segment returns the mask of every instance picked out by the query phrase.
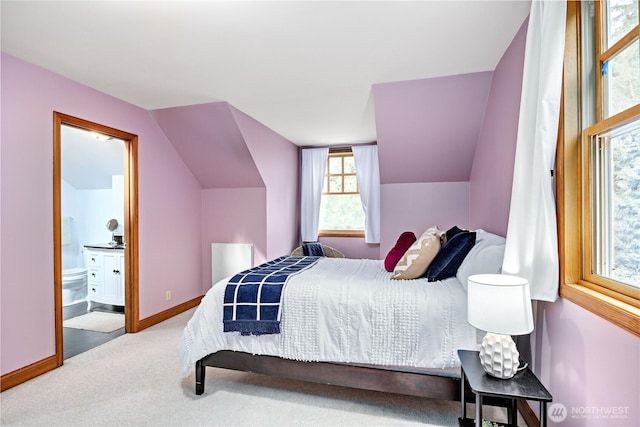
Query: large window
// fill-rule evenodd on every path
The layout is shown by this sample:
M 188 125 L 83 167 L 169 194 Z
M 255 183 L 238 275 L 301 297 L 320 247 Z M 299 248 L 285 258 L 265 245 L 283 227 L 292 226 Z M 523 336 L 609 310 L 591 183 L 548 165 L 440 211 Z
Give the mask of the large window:
M 640 30 L 637 0 L 613 0 L 586 2 L 567 2 L 567 32 L 562 123 L 558 151 L 558 195 L 561 267 L 561 295 L 640 336 Z
M 365 215 L 362 206 L 357 180 L 355 162 L 352 149 L 330 149 L 328 158 L 320 209 L 319 236 L 350 236 L 359 237 L 364 236 Z
M 585 246 L 591 251 L 584 254 L 585 277 L 589 280 L 625 293 L 625 287 L 618 284 L 640 288 L 640 119 L 636 118 L 610 129 L 600 124 L 587 129 L 585 137 L 585 170 L 590 186 L 586 190 L 587 195 L 584 207 L 589 240 Z
M 640 41 L 638 37 L 638 0 L 611 0 L 603 2 L 596 2 L 594 11 L 595 21 L 595 47 L 598 60 L 600 82 L 598 93 L 600 100 L 599 104 L 602 108 L 602 113 L 598 115 L 600 120 L 616 115 L 640 103 Z

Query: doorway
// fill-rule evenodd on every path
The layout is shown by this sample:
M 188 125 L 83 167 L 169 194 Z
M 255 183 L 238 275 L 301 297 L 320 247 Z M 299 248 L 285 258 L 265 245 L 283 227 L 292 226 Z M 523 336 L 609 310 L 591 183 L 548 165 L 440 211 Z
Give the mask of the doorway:
M 60 113 L 54 112 L 54 175 L 53 179 L 54 223 L 54 287 L 56 354 L 58 366 L 62 365 L 66 355 L 73 355 L 127 332 L 135 332 L 139 329 L 138 292 L 137 155 L 137 136 L 123 131 Z M 64 324 L 65 318 L 79 316 L 72 320 L 99 321 L 97 329 L 93 326 Z M 121 319 L 124 310 L 124 327 L 102 329 L 102 322 L 110 323 L 115 319 Z M 69 208 L 70 200 L 85 200 L 81 207 Z M 109 157 L 115 158 L 112 169 L 107 167 Z M 73 174 L 79 175 L 84 170 L 88 174 L 75 179 Z M 66 347 L 65 339 L 69 339 L 69 348 Z

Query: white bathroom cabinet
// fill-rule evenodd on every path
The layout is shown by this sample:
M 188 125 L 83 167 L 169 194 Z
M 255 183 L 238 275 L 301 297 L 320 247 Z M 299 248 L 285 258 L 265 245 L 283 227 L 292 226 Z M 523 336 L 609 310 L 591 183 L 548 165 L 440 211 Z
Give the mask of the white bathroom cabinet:
M 88 288 L 87 294 L 88 310 L 92 308 L 92 302 L 120 306 L 124 306 L 125 265 L 124 258 L 124 250 L 120 249 L 105 249 L 90 247 L 84 247 L 86 268 L 88 278 L 87 282 Z

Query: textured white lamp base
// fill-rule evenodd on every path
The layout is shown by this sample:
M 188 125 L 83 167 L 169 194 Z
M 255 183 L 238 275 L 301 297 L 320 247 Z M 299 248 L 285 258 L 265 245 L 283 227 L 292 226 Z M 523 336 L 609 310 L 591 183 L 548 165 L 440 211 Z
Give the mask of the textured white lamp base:
M 491 376 L 502 379 L 508 379 L 513 377 L 516 373 L 519 366 L 519 353 L 513 340 L 510 335 L 504 335 L 487 333 L 482 342 L 479 354 L 480 361 L 485 371 Z

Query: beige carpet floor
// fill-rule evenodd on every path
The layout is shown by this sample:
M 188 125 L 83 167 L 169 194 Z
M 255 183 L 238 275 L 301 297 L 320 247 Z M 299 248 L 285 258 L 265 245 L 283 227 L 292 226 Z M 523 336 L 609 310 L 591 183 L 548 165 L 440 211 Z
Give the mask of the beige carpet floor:
M 312 426 L 455 426 L 460 412 L 460 403 L 365 391 L 341 387 L 308 383 L 207 367 L 206 390 L 203 396 L 195 396 L 193 372 L 188 378 L 181 378 L 177 344 L 193 309 L 160 324 L 135 334 L 126 334 L 98 347 L 66 360 L 63 366 L 0 394 L 0 425 L 5 426 Z M 485 417 L 505 421 L 507 416 L 502 409 L 485 408 Z M 468 411 L 473 411 L 473 405 L 469 405 Z

